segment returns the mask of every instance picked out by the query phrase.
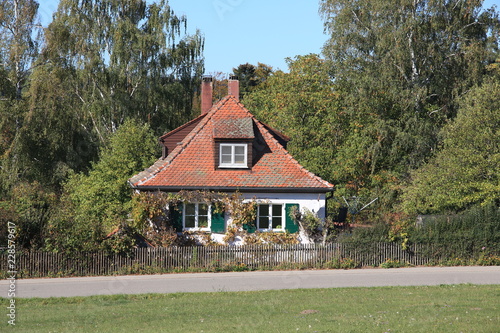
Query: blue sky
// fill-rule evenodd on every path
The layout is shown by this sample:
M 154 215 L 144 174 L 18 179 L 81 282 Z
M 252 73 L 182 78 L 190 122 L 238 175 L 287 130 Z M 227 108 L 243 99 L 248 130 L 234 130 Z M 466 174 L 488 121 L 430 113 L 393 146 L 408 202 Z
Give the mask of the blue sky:
M 169 0 L 170 6 L 177 15 L 186 15 L 188 22 L 188 32 L 192 33 L 198 28 L 205 37 L 205 69 L 206 74 L 218 72 L 231 73 L 233 68 L 248 62 L 255 65 L 259 62 L 269 65 L 276 69 L 288 70 L 285 58 L 312 53 L 319 53 L 327 37 L 323 32 L 323 22 L 318 13 L 319 0 Z M 40 13 L 42 24 L 46 26 L 52 19 L 52 15 L 57 9 L 58 0 L 38 0 L 40 4 Z M 500 8 L 500 0 L 484 0 L 484 7 L 490 7 L 495 4 Z

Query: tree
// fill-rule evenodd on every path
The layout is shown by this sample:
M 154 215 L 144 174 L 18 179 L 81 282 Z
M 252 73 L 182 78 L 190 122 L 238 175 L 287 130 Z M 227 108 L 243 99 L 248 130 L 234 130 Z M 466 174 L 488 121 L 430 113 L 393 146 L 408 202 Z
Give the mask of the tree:
M 26 96 L 30 81 L 30 75 L 42 41 L 41 32 L 41 27 L 37 19 L 38 2 L 31 0 L 7 0 L 0 2 L 0 176 L 0 186 L 1 190 L 0 200 L 5 197 L 18 179 L 18 161 L 20 157 L 16 153 L 20 130 L 24 124 L 29 102 Z
M 455 120 L 443 128 L 441 134 L 443 139 L 441 148 L 430 162 L 412 174 L 411 182 L 404 192 L 402 198 L 402 208 L 410 213 L 439 213 L 461 211 L 476 205 L 484 205 L 490 203 L 500 203 L 500 103 L 498 99 L 500 92 L 500 81 L 498 77 L 489 79 L 483 84 L 474 88 L 460 100 L 458 114 Z
M 456 99 L 483 80 L 486 74 L 486 65 L 493 62 L 498 53 L 498 36 L 499 18 L 494 9 L 482 10 L 481 1 L 416 0 L 404 0 L 396 2 L 387 0 L 322 0 L 320 10 L 325 22 L 325 29 L 331 37 L 325 45 L 323 51 L 349 121 L 348 136 L 339 153 L 355 175 L 352 180 L 352 189 L 359 195 L 361 191 L 372 197 L 385 197 L 378 202 L 388 208 L 394 203 L 404 181 L 410 172 L 425 163 L 436 149 L 439 130 L 450 119 L 455 117 L 457 110 Z
M 4 59 L 2 65 L 9 71 L 8 80 L 15 89 L 15 99 L 21 99 L 23 90 L 27 82 L 31 66 L 39 50 L 41 26 L 37 20 L 38 2 L 34 0 L 4 0 L 0 5 L 0 60 Z
M 43 53 L 48 62 L 53 62 L 70 72 L 76 80 L 70 80 L 65 83 L 65 89 L 76 97 L 78 103 L 74 107 L 82 119 L 88 119 L 86 126 L 101 143 L 106 143 L 107 136 L 114 131 L 128 118 L 135 118 L 142 122 L 149 122 L 157 134 L 176 127 L 191 117 L 191 111 L 193 96 L 198 86 L 203 67 L 202 53 L 203 47 L 203 39 L 198 32 L 194 35 L 182 35 L 181 30 L 186 28 L 187 22 L 185 16 L 176 16 L 165 0 L 149 4 L 145 1 L 107 0 L 77 1 L 62 0 L 52 22 L 47 29 L 47 45 Z
M 16 99 L 15 85 L 1 83 L 0 119 L 0 145 L 2 161 L 0 186 L 8 192 L 17 181 L 37 182 L 58 190 L 70 171 L 80 172 L 87 169 L 97 158 L 98 147 L 108 145 L 109 136 L 127 119 L 132 118 L 141 123 L 149 123 L 157 135 L 176 127 L 191 118 L 191 106 L 203 65 L 201 55 L 203 40 L 199 35 L 185 36 L 181 31 L 186 24 L 186 18 L 176 16 L 165 1 L 148 5 L 143 1 L 108 0 L 80 1 L 62 1 L 53 21 L 46 30 L 46 42 L 38 58 L 34 59 L 35 49 L 29 48 L 30 31 L 38 6 L 36 2 L 16 0 L 2 3 L 2 14 L 7 27 L 14 31 L 15 24 L 22 27 L 22 38 L 7 37 L 4 44 L 14 51 L 0 53 L 0 59 L 10 59 L 0 72 L 0 77 L 29 77 L 30 84 L 22 89 L 28 98 Z M 33 66 L 14 76 L 14 69 L 28 63 Z M 18 9 L 29 4 L 31 11 Z
M 97 141 L 84 129 L 89 125 L 79 113 L 73 111 L 75 100 L 74 95 L 67 93 L 65 84 L 70 80 L 74 82 L 69 72 L 50 63 L 35 67 L 31 76 L 31 84 L 28 91 L 30 99 L 24 102 L 25 114 L 22 120 L 22 126 L 15 131 L 15 136 L 8 150 L 8 155 L 5 161 L 3 170 L 10 178 L 9 183 L 14 185 L 17 181 L 38 182 L 44 187 L 58 191 L 70 172 L 78 172 L 86 170 L 92 161 L 97 159 Z
M 239 65 L 237 68 L 233 68 L 233 74 L 238 78 L 240 85 L 240 98 L 242 99 L 257 86 L 265 81 L 271 74 L 273 72 L 272 67 L 259 62 L 256 66 L 248 63 Z
M 132 190 L 127 184 L 127 180 L 133 175 L 151 165 L 159 152 L 156 138 L 148 125 L 137 125 L 133 120 L 127 120 L 111 137 L 109 147 L 101 149 L 99 162 L 93 164 L 88 174 L 80 173 L 72 175 L 65 186 L 58 212 L 51 221 L 50 233 L 55 236 L 48 241 L 50 250 L 61 250 L 67 247 L 94 248 L 103 240 L 106 235 L 114 229 L 126 223 L 127 217 L 131 210 Z M 79 232 L 71 237 L 63 236 L 68 227 Z
M 344 118 L 340 109 L 338 95 L 335 91 L 324 61 L 314 54 L 304 56 L 298 56 L 293 60 L 288 58 L 289 73 L 278 71 L 269 76 L 266 81 L 255 88 L 245 99 L 245 105 L 255 113 L 257 117 L 288 136 L 292 139 L 288 146 L 289 152 L 303 165 L 309 170 L 330 181 L 341 182 L 344 176 L 340 165 L 334 162 L 340 145 L 342 144 L 345 137 Z
M 159 149 L 154 135 L 148 125 L 140 126 L 136 125 L 133 121 L 129 120 L 122 125 L 116 133 L 112 136 L 109 147 L 102 150 L 99 161 L 94 164 L 88 175 L 82 174 L 77 174 L 70 178 L 68 185 L 72 198 L 76 204 L 76 215 L 82 218 L 100 224 L 105 231 L 110 231 L 126 218 L 129 211 L 132 191 L 126 181 L 136 173 L 150 166 L 156 158 L 155 156 Z
M 498 42 L 495 32 L 499 26 L 498 14 L 492 9 L 482 11 L 482 1 L 475 0 L 461 1 L 435 0 L 405 0 L 398 2 L 386 0 L 360 0 L 354 1 L 342 0 L 338 1 L 322 0 L 320 9 L 325 21 L 325 28 L 331 35 L 324 48 L 325 55 L 331 62 L 336 79 L 356 85 L 354 89 L 383 92 L 393 101 L 401 100 L 397 105 L 404 111 L 434 114 L 439 113 L 451 117 L 455 114 L 454 98 L 481 80 L 485 72 L 485 64 L 493 62 L 496 58 Z
M 47 224 L 50 218 L 51 210 L 56 200 L 56 194 L 46 191 L 38 182 L 32 183 L 20 183 L 15 186 L 12 192 L 11 206 L 15 211 L 15 219 L 10 221 L 15 223 L 17 231 L 16 236 L 16 244 L 21 249 L 33 249 L 37 250 L 43 247 L 46 238 Z

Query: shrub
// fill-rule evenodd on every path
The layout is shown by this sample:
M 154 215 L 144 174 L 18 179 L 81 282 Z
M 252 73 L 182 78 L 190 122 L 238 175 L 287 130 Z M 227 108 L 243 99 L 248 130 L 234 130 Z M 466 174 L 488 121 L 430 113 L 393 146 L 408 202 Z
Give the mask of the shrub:
M 338 269 L 351 269 L 360 268 L 361 264 L 353 259 L 349 258 L 334 258 L 328 263 L 326 265 L 327 268 Z
M 432 221 L 412 230 L 409 238 L 415 243 L 420 243 L 433 244 L 436 252 L 444 259 L 451 260 L 458 258 L 469 258 L 481 252 L 483 248 L 497 249 L 500 242 L 500 210 L 494 203 L 486 206 L 478 206 L 466 211 L 461 214 L 435 217 Z M 498 250 L 494 254 L 499 255 Z
M 392 259 L 387 259 L 386 261 L 381 264 L 380 265 L 381 268 L 394 268 L 407 267 L 412 266 L 406 262 L 401 261 Z
M 490 254 L 488 255 L 481 255 L 477 261 L 476 264 L 482 266 L 500 266 L 500 256 L 498 255 L 494 255 Z

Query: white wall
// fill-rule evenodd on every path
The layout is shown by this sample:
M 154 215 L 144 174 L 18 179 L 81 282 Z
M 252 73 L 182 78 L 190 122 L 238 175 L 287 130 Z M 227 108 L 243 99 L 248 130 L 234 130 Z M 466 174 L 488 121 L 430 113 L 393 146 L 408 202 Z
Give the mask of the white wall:
M 325 193 L 242 193 L 242 198 L 249 200 L 255 199 L 259 202 L 265 203 L 284 204 L 299 204 L 301 212 L 305 212 L 305 207 L 322 219 L 325 218 L 326 209 L 325 204 Z M 212 240 L 222 243 L 223 234 L 212 234 Z M 303 243 L 308 243 L 309 241 L 305 235 L 301 232 L 298 239 Z M 230 215 L 226 213 L 226 227 L 232 223 Z M 238 238 L 234 245 L 239 245 L 244 242 Z

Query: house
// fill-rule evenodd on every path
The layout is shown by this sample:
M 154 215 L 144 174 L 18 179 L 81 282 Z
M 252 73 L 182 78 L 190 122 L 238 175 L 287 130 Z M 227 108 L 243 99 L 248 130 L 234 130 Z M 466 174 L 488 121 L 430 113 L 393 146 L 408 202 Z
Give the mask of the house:
M 228 95 L 212 106 L 212 77 L 204 77 L 202 83 L 202 111 L 200 116 L 160 137 L 159 141 L 163 148 L 163 156 L 149 168 L 131 178 L 128 183 L 137 191 L 164 191 L 174 193 L 184 190 L 214 191 L 228 193 L 240 192 L 247 200 L 255 199 L 258 203 L 255 228 L 261 231 L 281 231 L 298 232 L 298 227 L 290 216 L 290 211 L 295 207 L 301 210 L 308 209 L 316 213 L 321 218 L 325 218 L 327 193 L 332 192 L 334 186 L 305 169 L 287 152 L 286 148 L 289 138 L 255 118 L 239 100 L 239 81 L 232 76 L 228 82 Z M 180 210 L 180 221 L 177 229 L 188 230 L 211 231 L 214 239 L 221 240 L 231 222 L 231 217 L 228 213 L 222 214 L 212 214 L 210 205 L 198 202 L 184 203 Z

